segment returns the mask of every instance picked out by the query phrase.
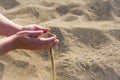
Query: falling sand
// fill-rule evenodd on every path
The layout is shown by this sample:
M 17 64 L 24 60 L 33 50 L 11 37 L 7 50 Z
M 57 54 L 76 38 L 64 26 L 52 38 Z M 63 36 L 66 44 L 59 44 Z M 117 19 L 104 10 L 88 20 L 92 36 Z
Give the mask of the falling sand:
M 51 51 L 44 50 L 46 51 L 36 50 L 38 51 L 19 49 L 11 51 L 4 55 L 0 56 L 0 80 L 53 80 L 53 77 L 56 77 L 57 80 L 120 80 L 120 0 L 0 0 L 0 12 L 5 16 L 14 22 L 20 25 L 24 26 L 32 24 L 36 24 L 45 27 L 49 27 L 51 31 L 50 32 L 56 35 L 59 40 L 59 44 L 57 48 L 54 48 L 53 47 Z M 51 67 L 51 62 L 52 64 L 52 70 Z M 1 38 L 4 36 L 0 36 Z M 50 52 L 52 51 L 54 52 L 54 53 Z M 50 62 L 50 58 L 51 56 L 51 60 Z M 55 57 L 54 56 L 55 53 Z
M 52 73 L 53 79 L 54 80 L 56 80 L 56 72 L 55 65 L 54 54 L 52 50 L 52 48 L 50 48 L 49 53 L 51 60 L 52 67 L 52 71 L 53 75 Z

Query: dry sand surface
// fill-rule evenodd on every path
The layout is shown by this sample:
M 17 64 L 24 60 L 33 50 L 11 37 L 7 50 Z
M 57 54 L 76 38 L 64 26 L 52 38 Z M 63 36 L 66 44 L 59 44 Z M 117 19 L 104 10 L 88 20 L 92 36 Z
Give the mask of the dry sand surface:
M 13 21 L 21 25 L 36 24 L 51 28 L 51 32 L 57 35 L 59 40 L 60 40 L 60 43 L 57 48 L 54 49 L 56 66 L 57 76 L 57 80 L 120 80 L 120 0 L 0 0 L 0 12 Z M 52 80 L 52 72 L 50 59 L 48 55 L 48 51 L 41 51 L 19 50 L 20 49 L 9 52 L 6 55 L 0 56 L 0 80 Z

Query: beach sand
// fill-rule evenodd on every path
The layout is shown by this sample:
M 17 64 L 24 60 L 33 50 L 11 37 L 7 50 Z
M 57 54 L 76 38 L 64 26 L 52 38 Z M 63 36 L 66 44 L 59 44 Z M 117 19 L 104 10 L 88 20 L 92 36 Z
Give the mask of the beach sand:
M 33 24 L 37 24 L 42 26 L 51 28 L 51 32 L 57 35 L 60 42 L 58 46 L 54 49 L 55 59 L 56 66 L 57 80 L 120 80 L 120 0 L 0 0 L 0 12 L 8 18 L 16 23 L 24 26 L 26 25 Z M 36 50 L 38 51 L 22 50 L 18 49 L 13 51 L 7 53 L 7 54 L 0 56 L 0 80 L 52 80 L 52 73 L 51 62 L 48 54 L 48 50 L 44 51 Z

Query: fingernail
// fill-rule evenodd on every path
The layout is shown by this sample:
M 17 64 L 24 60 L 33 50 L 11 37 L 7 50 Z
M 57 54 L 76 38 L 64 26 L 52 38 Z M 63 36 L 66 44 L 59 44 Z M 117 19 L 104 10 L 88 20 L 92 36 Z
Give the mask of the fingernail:
M 57 38 L 55 42 L 58 44 L 59 42 L 59 40 Z

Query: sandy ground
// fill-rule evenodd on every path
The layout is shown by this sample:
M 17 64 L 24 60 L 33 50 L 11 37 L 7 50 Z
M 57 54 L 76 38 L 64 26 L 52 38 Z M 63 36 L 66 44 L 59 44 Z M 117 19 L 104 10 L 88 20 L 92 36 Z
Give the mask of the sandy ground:
M 36 24 L 51 28 L 51 32 L 57 35 L 59 40 L 60 40 L 60 43 L 57 48 L 54 49 L 56 66 L 57 76 L 57 80 L 120 80 L 120 0 L 0 0 L 0 12 L 13 21 L 21 25 Z M 15 50 L 5 54 L 7 55 L 0 56 L 0 80 L 52 80 L 52 72 L 50 59 L 48 55 L 48 51 L 39 51 L 21 50 Z

